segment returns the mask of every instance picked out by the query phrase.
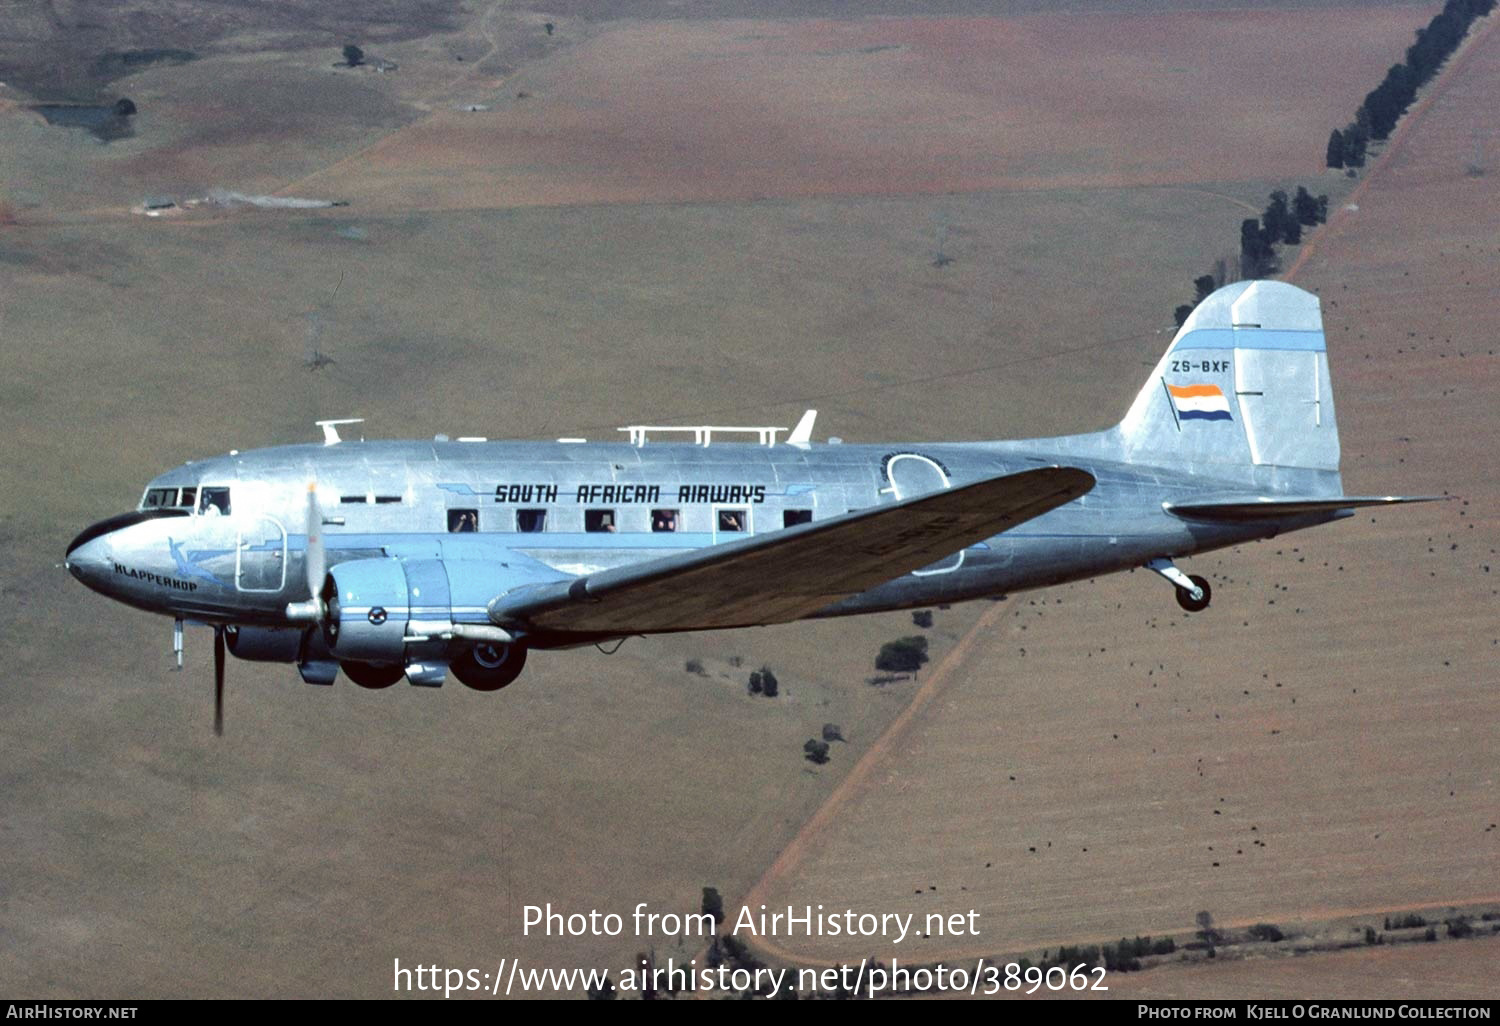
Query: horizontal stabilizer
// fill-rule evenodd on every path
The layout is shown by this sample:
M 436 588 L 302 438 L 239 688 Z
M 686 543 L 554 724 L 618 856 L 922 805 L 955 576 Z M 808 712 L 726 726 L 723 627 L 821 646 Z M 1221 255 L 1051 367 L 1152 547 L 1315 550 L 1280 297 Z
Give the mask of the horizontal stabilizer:
M 560 582 L 517 589 L 490 602 L 490 619 L 502 626 L 568 634 L 619 636 L 638 633 L 721 628 L 787 622 L 808 616 L 843 599 L 933 563 L 968 546 L 1041 515 L 1090 491 L 1096 480 L 1088 472 L 1072 467 L 1045 467 L 981 481 L 906 500 Z
M 1380 507 L 1398 504 L 1446 500 L 1452 496 L 1348 496 L 1296 497 L 1232 496 L 1197 502 L 1166 504 L 1166 511 L 1182 518 L 1217 521 L 1245 521 L 1292 518 L 1364 507 Z

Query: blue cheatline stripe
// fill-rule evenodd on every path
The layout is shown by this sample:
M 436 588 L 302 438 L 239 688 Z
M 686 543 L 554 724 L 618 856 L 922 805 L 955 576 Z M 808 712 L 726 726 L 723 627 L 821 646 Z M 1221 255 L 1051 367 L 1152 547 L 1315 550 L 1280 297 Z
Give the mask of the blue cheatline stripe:
M 1254 349 L 1308 351 L 1320 352 L 1327 350 L 1323 331 L 1291 331 L 1279 330 L 1214 328 L 1196 330 L 1186 335 L 1173 346 L 1173 350 L 1182 349 Z
M 1179 410 L 1179 417 L 1183 420 L 1207 420 L 1211 421 L 1222 420 L 1232 420 L 1230 413 L 1222 410 L 1217 411 Z

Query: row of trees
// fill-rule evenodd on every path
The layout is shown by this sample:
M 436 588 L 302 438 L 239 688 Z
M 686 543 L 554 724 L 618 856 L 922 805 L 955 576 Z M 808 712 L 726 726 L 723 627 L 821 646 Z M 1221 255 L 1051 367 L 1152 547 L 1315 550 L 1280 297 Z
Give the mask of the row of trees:
M 1426 27 L 1417 30 L 1415 43 L 1406 50 L 1404 62 L 1391 66 L 1382 82 L 1365 97 L 1351 123 L 1341 130 L 1336 129 L 1330 134 L 1326 154 L 1327 166 L 1333 168 L 1356 168 L 1364 165 L 1367 143 L 1386 139 L 1414 100 L 1418 90 L 1435 76 L 1448 57 L 1457 49 L 1475 19 L 1489 13 L 1495 7 L 1495 0 L 1449 0 Z
M 1280 244 L 1296 245 L 1301 243 L 1304 230 L 1327 221 L 1328 196 L 1322 195 L 1315 197 L 1300 185 L 1292 198 L 1282 189 L 1272 192 L 1262 217 L 1242 220 L 1238 274 L 1242 278 L 1264 277 L 1278 269 L 1279 262 L 1275 247 Z M 1211 272 L 1194 279 L 1195 297 L 1193 303 L 1179 305 L 1173 313 L 1179 328 L 1195 307 L 1214 291 L 1230 280 L 1228 261 L 1220 258 Z
M 1351 124 L 1331 132 L 1326 149 L 1326 165 L 1334 169 L 1363 167 L 1369 142 L 1386 140 L 1403 114 L 1409 109 L 1419 89 L 1430 81 L 1461 43 L 1475 19 L 1493 11 L 1497 0 L 1449 0 L 1425 28 L 1417 29 L 1415 42 L 1407 49 L 1404 61 L 1391 67 L 1382 82 L 1365 96 Z M 1276 244 L 1300 244 L 1303 231 L 1327 220 L 1327 196 L 1313 197 L 1301 186 L 1291 201 L 1283 191 L 1274 192 L 1262 217 L 1242 220 L 1238 270 L 1241 278 L 1263 277 L 1278 270 Z M 1178 306 L 1173 313 L 1179 327 L 1206 296 L 1229 280 L 1227 261 L 1219 260 L 1213 273 L 1195 279 L 1195 302 Z

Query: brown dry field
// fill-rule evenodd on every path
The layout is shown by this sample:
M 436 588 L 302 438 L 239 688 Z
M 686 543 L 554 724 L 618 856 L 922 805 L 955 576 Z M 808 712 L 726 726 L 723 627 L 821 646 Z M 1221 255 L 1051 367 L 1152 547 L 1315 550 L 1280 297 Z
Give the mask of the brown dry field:
M 1320 999 L 1375 1000 L 1494 1000 L 1496 971 L 1500 966 L 1500 939 L 1490 938 L 1455 943 L 1424 944 L 1339 951 L 1313 956 L 1232 961 L 1213 965 L 1168 965 L 1148 973 L 1117 976 L 1111 982 L 1112 997 L 1120 999 L 1242 999 L 1249 995 L 1262 999 L 1305 1000 L 1313 994 Z
M 1367 87 L 1352 71 L 1371 53 L 1400 53 L 1421 15 L 1410 6 L 1166 13 L 771 21 L 744 20 L 651 22 L 612 28 L 507 80 L 500 113 L 441 110 L 351 158 L 296 183 L 294 189 L 351 198 L 363 206 L 441 208 L 748 199 L 792 196 L 917 194 L 999 189 L 1183 184 L 1318 174 L 1322 147 L 1310 145 L 1355 106 Z M 1275 40 L 1275 73 L 1267 73 L 1266 41 Z
M 1490 215 L 1500 200 L 1500 175 L 1465 173 L 1500 78 L 1500 35 L 1491 32 L 1473 49 L 1340 214 L 1315 240 L 1295 279 L 1322 294 L 1339 406 L 1346 487 L 1352 493 L 1456 493 L 1463 500 L 1374 516 L 1190 562 L 1217 583 L 1213 610 L 1190 619 L 1151 599 L 1161 585 L 1138 574 L 1024 598 L 882 760 L 797 867 L 758 895 L 772 905 L 809 901 L 918 912 L 979 908 L 985 931 L 978 943 L 931 939 L 900 953 L 914 960 L 1191 929 L 1195 912 L 1209 909 L 1222 924 L 1279 923 L 1399 909 L 1494 901 L 1500 893 L 1496 779 L 1500 772 L 1500 629 L 1496 620 L 1500 530 L 1494 399 L 1500 380 L 1493 298 L 1500 283 L 1500 238 Z M 1162 974 L 1164 993 L 1258 994 L 1255 971 L 1243 965 L 1221 988 L 1213 971 Z M 803 959 L 860 958 L 870 946 L 811 941 L 785 947 Z M 1308 960 L 1306 983 L 1325 965 L 1370 980 L 1379 972 L 1349 955 L 1338 961 Z M 1492 995 L 1494 950 L 1464 966 Z M 1133 994 L 1154 994 L 1151 972 L 1132 982 Z M 1429 957 L 1465 957 L 1475 950 L 1458 945 Z
M 0 110 L 0 169 L 17 224 L 0 227 L 0 422 L 7 458 L 0 462 L 0 642 L 9 672 L 0 703 L 0 993 L 52 995 L 384 995 L 393 959 L 481 969 L 509 956 L 539 965 L 624 967 L 645 941 L 520 937 L 519 906 L 550 901 L 568 909 L 695 911 L 704 884 L 742 896 L 913 694 L 863 684 L 878 643 L 911 628 L 905 615 L 631 643 L 611 659 L 590 651 L 541 655 L 506 695 L 303 686 L 289 670 L 230 662 L 228 736 L 210 736 L 208 642 L 192 632 L 186 674 L 169 673 L 168 624 L 86 593 L 55 566 L 78 527 L 133 504 L 145 479 L 185 457 L 310 438 L 316 416 L 366 415 L 371 435 L 594 436 L 643 418 L 794 420 L 805 403 L 821 408 L 820 432 L 861 440 L 1028 435 L 1099 427 L 1121 412 L 1163 345 L 1166 312 L 1234 241 L 1238 219 L 1294 170 L 1245 162 L 1241 121 L 1190 120 L 1197 180 L 1158 162 L 1139 173 L 1175 187 L 1058 188 L 931 195 L 891 169 L 1035 112 L 1024 95 L 974 89 L 957 43 L 972 35 L 998 47 L 1007 33 L 900 21 L 913 49 L 826 57 L 777 21 L 763 27 L 785 50 L 773 76 L 736 71 L 714 86 L 726 109 L 693 106 L 715 78 L 696 60 L 691 82 L 622 95 L 620 113 L 641 120 L 651 94 L 703 158 L 683 162 L 665 139 L 656 170 L 638 156 L 631 189 L 702 174 L 723 202 L 538 207 L 534 179 L 510 195 L 488 170 L 434 185 L 431 155 L 415 150 L 404 195 L 382 161 L 423 126 L 447 123 L 441 103 L 592 66 L 589 89 L 609 87 L 596 45 L 641 62 L 640 25 L 591 27 L 572 49 L 514 72 L 486 62 L 472 78 L 450 78 L 453 45 L 478 58 L 493 43 L 482 15 L 460 37 L 392 46 L 406 78 L 338 78 L 303 53 L 240 54 L 132 76 L 121 89 L 146 98 L 138 138 L 103 148 Z M 835 128 L 833 113 L 795 109 L 781 77 L 828 90 L 827 61 L 912 123 L 909 87 L 860 64 L 922 54 L 921 94 L 976 114 L 866 149 L 802 148 L 812 164 L 841 153 L 852 195 L 805 195 L 814 166 L 793 161 L 737 177 L 725 140 L 765 140 L 766 125 L 729 101 L 741 85 L 783 120 Z M 1470 524 L 1451 508 L 1332 529 L 1306 541 L 1355 546 L 1333 586 L 1306 567 L 1300 629 L 1317 613 L 1406 626 L 1422 581 L 1403 567 L 1423 538 Z M 1022 600 L 1005 613 L 1007 638 L 1026 637 L 1028 670 L 1054 659 L 1061 692 L 1084 633 L 1109 637 L 1110 658 L 1153 618 L 1179 669 L 1192 655 L 1164 588 L 1137 577 L 1050 594 L 1046 618 Z M 1388 753 L 1437 790 L 1456 772 L 1453 808 L 1470 810 L 1493 739 L 1461 660 L 1418 692 L 1476 713 L 1451 730 L 1431 711 L 1383 726 L 1405 741 Z M 1134 715 L 1131 745 L 1157 730 L 1180 750 L 1125 773 L 1180 812 L 1168 829 L 1203 834 L 1189 751 L 1211 757 L 1225 734 L 1185 707 L 1217 685 L 1204 673 Z M 1261 136 L 1311 173 L 1325 136 L 1429 12 L 1397 5 L 1339 11 L 1355 44 L 1318 88 L 1338 99 L 1294 144 Z M 1403 382 L 1359 379 L 1335 351 L 1351 487 L 1451 488 L 1444 466 L 1374 466 L 1394 436 L 1380 409 L 1411 410 Z M 1295 718 L 1259 695 L 1261 716 L 1300 729 L 1298 744 L 1359 785 L 1385 765 L 1350 732 L 1367 694 L 1325 697 L 1300 667 Z M 243 214 L 158 223 L 118 216 L 144 193 L 216 186 L 354 198 L 353 207 L 319 214 Z M 591 204 L 620 186 L 566 119 L 564 136 L 508 139 L 510 170 L 540 165 Z M 1125 132 L 1059 118 L 1034 166 L 1053 183 L 1094 146 L 1090 173 L 1120 174 L 1142 159 Z M 1035 752 L 1053 752 L 1046 733 L 1091 735 L 1090 758 L 1108 752 L 1097 710 L 1051 708 L 1005 684 L 1012 700 L 974 728 L 1024 732 Z M 1014 655 L 985 641 L 945 697 L 1000 690 L 984 673 L 1016 676 Z M 1260 597 L 1273 578 L 1253 557 L 1228 569 L 1216 616 Z M 1380 668 L 1327 627 L 1318 665 L 1346 677 Z M 832 720 L 852 739 L 817 771 L 800 759 L 801 742 Z M 809 23 L 840 47 L 882 46 L 884 23 Z M 938 661 L 990 605 L 940 612 L 933 636 Z M 787 695 L 776 704 L 747 698 L 742 678 L 764 662 L 776 668 Z M 1424 654 L 1467 625 L 1434 603 L 1421 615 Z M 1161 109 L 1201 102 L 1193 71 L 1161 77 Z M 312 313 L 336 367 L 311 375 L 300 366 Z M 913 837 L 903 810 L 860 843 L 892 853 Z M 1224 93 L 1267 90 L 1247 64 L 1213 63 Z M 1012 806 L 1035 837 L 1075 814 L 1073 798 L 1051 815 Z M 228 102 L 262 87 L 294 124 Z M 1448 585 L 1468 588 L 1456 539 L 1459 552 L 1429 557 Z M 1279 821 L 1276 853 L 1326 835 Z M 1256 609 L 1243 645 L 1291 628 Z M 864 94 L 841 107 L 869 138 L 874 99 Z M 954 266 L 931 268 L 933 239 L 946 226 Z M 1076 100 L 1095 116 L 1107 97 L 1084 76 Z M 720 42 L 738 39 L 686 21 L 663 30 Z M 1416 857 L 1400 846 L 1370 849 L 1376 867 Z M 1474 866 L 1443 848 L 1431 876 Z M 970 800 L 935 835 L 969 830 Z M 471 122 L 529 119 L 524 103 Z M 968 874 L 972 838 L 943 872 Z M 486 139 L 444 141 L 467 161 Z M 1439 430 L 1400 430 L 1435 451 Z M 902 764 L 914 774 L 943 763 L 916 754 Z M 1384 613 L 1348 596 L 1392 595 Z M 709 678 L 683 673 L 686 658 L 704 658 Z M 656 938 L 660 955 L 697 947 Z

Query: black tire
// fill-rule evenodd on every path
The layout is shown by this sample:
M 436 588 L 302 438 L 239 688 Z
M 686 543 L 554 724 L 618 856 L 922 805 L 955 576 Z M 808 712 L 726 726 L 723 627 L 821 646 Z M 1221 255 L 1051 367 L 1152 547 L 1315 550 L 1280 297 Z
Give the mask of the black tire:
M 469 648 L 450 664 L 450 670 L 459 681 L 471 689 L 483 692 L 497 691 L 512 683 L 524 669 L 528 650 L 524 644 L 496 644 L 481 642 Z
M 404 667 L 397 664 L 376 664 L 347 661 L 340 664 L 345 675 L 355 684 L 366 689 L 381 689 L 389 687 L 401 680 L 405 673 Z
M 1207 608 L 1211 602 L 1212 590 L 1210 584 L 1204 577 L 1197 575 L 1190 575 L 1189 580 L 1202 591 L 1202 599 L 1194 600 L 1188 590 L 1180 588 L 1176 589 L 1176 598 L 1179 605 L 1187 612 L 1199 612 Z

